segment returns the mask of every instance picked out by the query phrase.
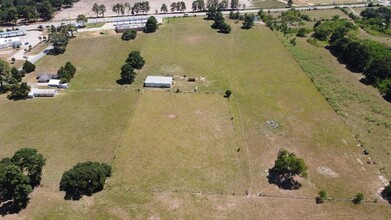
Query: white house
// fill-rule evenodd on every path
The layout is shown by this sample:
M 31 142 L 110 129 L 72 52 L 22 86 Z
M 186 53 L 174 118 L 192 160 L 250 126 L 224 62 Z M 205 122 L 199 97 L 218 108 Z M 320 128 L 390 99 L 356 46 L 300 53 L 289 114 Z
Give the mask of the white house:
M 15 47 L 21 45 L 22 43 L 21 39 L 18 37 L 11 37 L 9 38 L 0 38 L 0 49 L 11 47 Z
M 144 87 L 148 87 L 163 88 L 170 88 L 172 87 L 173 79 L 172 77 L 156 76 L 149 76 L 145 79 L 144 83 Z
M 51 79 L 50 81 L 49 79 L 48 86 L 49 87 L 53 87 L 62 88 L 66 88 L 70 87 L 68 85 L 68 83 L 65 83 L 61 84 L 60 81 L 62 80 L 55 79 Z

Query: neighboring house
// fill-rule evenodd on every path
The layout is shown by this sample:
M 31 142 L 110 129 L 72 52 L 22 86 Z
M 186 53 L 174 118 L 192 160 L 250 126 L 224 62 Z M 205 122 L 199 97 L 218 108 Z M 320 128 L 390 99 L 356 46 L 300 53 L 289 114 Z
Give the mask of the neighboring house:
M 173 79 L 172 77 L 156 76 L 149 76 L 145 79 L 144 83 L 144 87 L 148 87 L 163 88 L 171 88 L 173 83 Z
M 22 42 L 20 38 L 18 37 L 12 37 L 10 38 L 0 38 L 0 49 L 11 47 L 16 47 L 22 45 Z
M 65 83 L 61 84 L 60 81 L 62 80 L 55 79 L 51 79 L 50 81 L 49 79 L 48 86 L 48 87 L 52 87 L 63 88 L 67 88 L 69 87 L 67 83 Z
M 49 74 L 43 73 L 45 74 L 38 75 L 36 79 L 37 79 L 38 83 L 47 83 L 52 79 L 58 79 L 58 75 L 56 74 Z

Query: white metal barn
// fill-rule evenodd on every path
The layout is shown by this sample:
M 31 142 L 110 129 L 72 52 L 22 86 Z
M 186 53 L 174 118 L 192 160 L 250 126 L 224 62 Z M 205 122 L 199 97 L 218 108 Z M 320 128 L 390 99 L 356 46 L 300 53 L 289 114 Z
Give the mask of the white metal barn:
M 144 83 L 144 87 L 148 87 L 163 88 L 170 88 L 172 87 L 173 79 L 172 77 L 156 76 L 149 76 L 145 79 Z
M 0 49 L 11 47 L 15 47 L 21 45 L 22 43 L 21 39 L 18 37 L 12 37 L 10 38 L 0 38 Z
M 61 82 L 60 84 L 61 80 L 55 79 L 51 79 L 50 81 L 49 79 L 48 86 L 49 87 L 53 87 L 62 88 L 66 88 L 70 87 L 68 85 L 68 83 L 65 83 L 61 84 Z
M 42 89 L 32 88 L 28 95 L 29 98 L 40 97 L 53 97 L 57 94 L 57 90 L 52 90 Z

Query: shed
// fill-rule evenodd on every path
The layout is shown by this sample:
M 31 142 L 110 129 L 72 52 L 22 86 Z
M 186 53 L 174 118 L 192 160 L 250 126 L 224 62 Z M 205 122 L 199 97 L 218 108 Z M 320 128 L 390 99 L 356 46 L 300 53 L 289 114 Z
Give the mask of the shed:
M 163 88 L 171 88 L 172 86 L 173 79 L 172 77 L 156 76 L 149 76 L 145 79 L 144 83 L 144 87 L 148 87 Z

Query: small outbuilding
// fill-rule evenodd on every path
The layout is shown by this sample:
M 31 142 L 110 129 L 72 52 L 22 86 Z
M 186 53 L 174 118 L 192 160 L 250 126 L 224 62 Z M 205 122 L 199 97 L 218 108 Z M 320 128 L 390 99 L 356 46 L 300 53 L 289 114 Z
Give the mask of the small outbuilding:
M 55 75 L 51 74 L 41 74 L 38 78 L 38 80 L 37 78 L 38 83 L 48 83 L 52 78 L 53 80 L 53 76 Z
M 63 88 L 67 88 L 69 87 L 67 83 L 62 83 L 64 84 L 59 83 L 61 82 L 61 80 L 55 79 L 51 79 L 50 81 L 49 79 L 48 86 L 48 87 L 52 87 Z
M 171 88 L 172 86 L 173 81 L 173 77 L 157 76 L 149 76 L 145 79 L 144 83 L 144 87 L 164 88 Z

